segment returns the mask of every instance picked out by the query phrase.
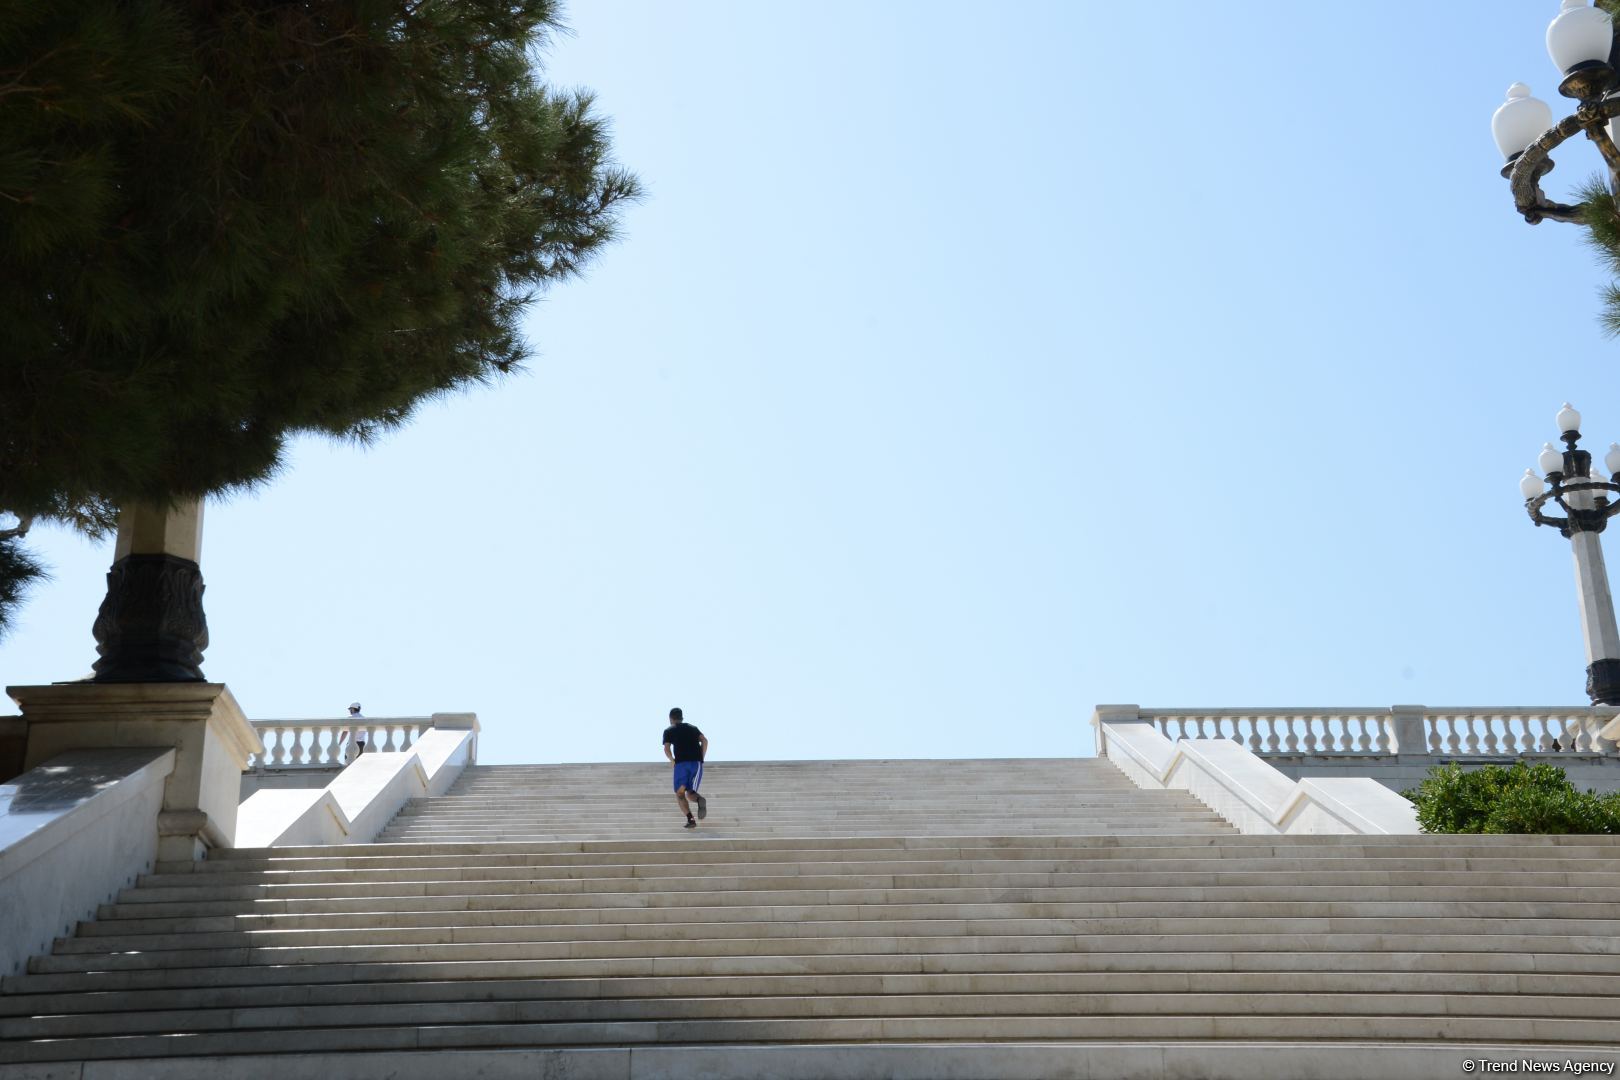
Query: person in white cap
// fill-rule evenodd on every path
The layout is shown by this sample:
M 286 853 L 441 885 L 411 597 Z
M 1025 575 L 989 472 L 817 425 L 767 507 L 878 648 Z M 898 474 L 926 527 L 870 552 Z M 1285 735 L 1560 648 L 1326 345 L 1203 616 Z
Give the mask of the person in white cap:
M 357 724 L 352 729 L 353 739 L 352 757 L 357 757 L 365 751 L 367 740 L 367 732 L 365 728 Z M 363 721 L 362 707 L 359 701 L 349 704 L 348 711 L 351 722 Z M 345 728 L 339 734 L 338 743 L 344 754 L 346 760 L 352 760 L 347 749 L 343 743 L 350 738 L 351 728 Z

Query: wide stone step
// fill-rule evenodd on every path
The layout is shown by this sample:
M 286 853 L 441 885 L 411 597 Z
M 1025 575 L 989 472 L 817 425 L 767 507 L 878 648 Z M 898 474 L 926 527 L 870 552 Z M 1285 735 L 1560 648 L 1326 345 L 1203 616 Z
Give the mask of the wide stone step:
M 189 1035 L 199 1032 L 525 1023 L 906 1017 L 956 1017 L 974 1027 L 991 1018 L 1141 1016 L 1186 1017 L 1250 1016 L 1338 1018 L 1399 1015 L 1405 1018 L 1495 1017 L 1509 1027 L 1534 1018 L 1613 1021 L 1620 1016 L 1620 1002 L 1613 998 L 1580 996 L 1354 993 L 1325 993 L 1307 996 L 1271 993 L 1071 993 L 1033 992 L 929 994 L 888 993 L 869 995 L 797 995 L 602 997 L 374 1004 L 361 997 L 339 1004 L 150 1011 L 0 1020 L 0 1039 L 68 1039 L 109 1035 L 150 1034 Z
M 1199 1077 L 1205 1080 L 1299 1080 L 1300 1076 L 1416 1080 L 1448 1075 L 1459 1060 L 1535 1061 L 1550 1069 L 1591 1063 L 1620 1064 L 1620 1053 L 1606 1047 L 1480 1042 L 1426 1043 L 1362 1040 L 1349 1047 L 1341 1042 L 1292 1042 L 1284 1040 L 1078 1041 L 894 1042 L 655 1046 L 475 1049 L 418 1049 L 361 1053 L 300 1051 L 258 1055 L 143 1058 L 127 1062 L 105 1061 L 70 1075 L 79 1080 L 139 1080 L 156 1075 L 168 1080 L 217 1080 L 227 1070 L 232 1080 L 320 1080 L 340 1076 L 347 1080 L 437 1080 L 444 1077 L 477 1077 L 488 1080 L 662 1080 L 674 1077 L 703 1077 L 709 1080 L 937 1080 L 941 1077 L 994 1077 L 1000 1080 L 1050 1080 L 1054 1077 Z M 0 1065 L 0 1080 L 40 1080 L 35 1065 Z
M 353 963 L 434 960 L 486 960 L 787 954 L 1032 952 L 1114 950 L 1203 952 L 1330 949 L 1334 951 L 1407 952 L 1429 949 L 1448 952 L 1516 950 L 1541 954 L 1583 954 L 1620 955 L 1620 939 L 1610 935 L 1490 932 L 1438 933 L 1436 926 L 1413 931 L 1329 930 L 1322 919 L 1305 930 L 1243 929 L 1183 932 L 1159 925 L 1166 920 L 1137 920 L 1131 933 L 1110 926 L 1096 933 L 1062 929 L 1047 922 L 1024 928 L 1028 933 L 969 932 L 914 923 L 815 923 L 797 927 L 791 924 L 755 923 L 744 926 L 704 927 L 707 935 L 683 939 L 646 931 L 670 931 L 670 927 L 576 927 L 568 934 L 526 940 L 521 934 L 494 935 L 477 928 L 449 933 L 457 941 L 327 946 L 265 946 L 37 956 L 29 961 L 29 971 L 39 973 L 133 970 L 178 967 Z M 512 940 L 476 940 L 482 936 Z
M 979 938 L 1048 935 L 1095 937 L 1140 934 L 1175 936 L 1246 935 L 1267 930 L 1283 935 L 1361 936 L 1422 934 L 1430 931 L 1568 941 L 1583 938 L 1584 919 L 1546 917 L 1468 918 L 1439 914 L 1424 916 L 1295 916 L 1261 913 L 1223 917 L 1216 914 L 1059 916 L 1051 915 L 967 915 L 854 906 L 846 912 L 809 907 L 767 909 L 754 918 L 740 918 L 724 907 L 692 912 L 667 909 L 613 912 L 617 918 L 591 918 L 605 913 L 579 911 L 577 922 L 545 917 L 519 923 L 507 912 L 497 924 L 394 927 L 381 916 L 373 927 L 210 932 L 70 938 L 58 941 L 53 957 L 94 956 L 102 963 L 117 955 L 155 958 L 170 951 L 355 947 L 399 947 L 499 943 L 664 942 L 674 940 L 726 941 L 832 937 L 846 939 L 894 936 Z
M 1428 1016 L 1147 1016 L 888 1017 L 777 1019 L 726 1019 L 480 1024 L 399 1027 L 287 1028 L 257 1032 L 199 1033 L 180 1038 L 142 1035 L 9 1044 L 5 1052 L 11 1062 L 323 1051 L 359 1051 L 451 1047 L 627 1046 L 678 1043 L 716 1044 L 914 1041 L 1089 1040 L 1161 1042 L 1186 1039 L 1316 1039 L 1321 1040 L 1551 1042 L 1611 1048 L 1620 1037 L 1620 1021 L 1583 1019 Z
M 1061 888 L 1012 890 L 977 888 L 902 890 L 725 890 L 672 894 L 664 892 L 551 894 L 541 897 L 513 896 L 504 904 L 472 909 L 459 897 L 388 898 L 388 903 L 307 900 L 299 910 L 262 911 L 236 903 L 198 904 L 105 905 L 94 922 L 81 922 L 76 931 L 81 936 L 286 927 L 335 927 L 372 925 L 377 916 L 407 920 L 393 925 L 443 924 L 452 911 L 458 924 L 469 925 L 501 917 L 502 912 L 564 912 L 579 909 L 728 908 L 738 911 L 751 906 L 826 905 L 1022 904 L 1053 905 L 1226 902 L 1307 905 L 1334 902 L 1425 904 L 1474 915 L 1523 912 L 1518 905 L 1539 903 L 1601 905 L 1605 911 L 1620 903 L 1620 890 L 1529 887 L 1496 889 L 1488 901 L 1474 900 L 1479 891 L 1462 887 L 1423 887 L 1294 885 L 1284 886 Z
M 1116 840 L 1093 837 L 1028 837 L 1010 834 L 997 838 L 973 837 L 974 846 L 1085 848 L 1100 852 L 1116 850 L 1134 858 L 1141 849 L 1178 848 L 1235 853 L 1302 856 L 1389 853 L 1433 855 L 1459 851 L 1482 855 L 1510 853 L 1527 858 L 1564 853 L 1583 857 L 1620 858 L 1620 838 L 1600 835 L 1478 835 L 1456 836 L 1394 835 L 1354 835 L 1175 837 Z M 799 838 L 718 840 L 700 836 L 671 839 L 632 839 L 592 842 L 552 841 L 523 845 L 473 843 L 466 845 L 307 846 L 231 849 L 215 852 L 212 857 L 225 860 L 315 856 L 381 851 L 391 854 L 456 854 L 637 852 L 700 848 L 727 850 L 950 849 L 955 846 L 951 837 L 876 837 L 858 838 L 818 835 Z
M 1038 951 L 835 952 L 812 954 L 782 950 L 746 955 L 519 957 L 509 948 L 470 959 L 413 960 L 397 955 L 388 960 L 283 966 L 168 966 L 160 968 L 25 974 L 0 979 L 4 993 L 52 993 L 209 987 L 484 978 L 651 977 L 729 977 L 784 974 L 991 974 L 1045 972 L 1446 972 L 1614 975 L 1618 969 L 1613 954 L 1416 950 L 1367 951 L 1322 948 L 1318 951 L 1190 948 L 1179 951 L 1134 950 L 1127 943 L 1105 942 L 1087 953 Z
M 260 899 L 329 896 L 471 893 L 523 890 L 568 892 L 654 889 L 663 884 L 673 889 L 798 888 L 887 888 L 1077 886 L 1091 885 L 1104 870 L 1073 860 L 978 860 L 953 864 L 945 860 L 890 862 L 724 864 L 631 864 L 554 867 L 423 868 L 416 870 L 356 871 L 351 879 L 341 871 L 313 871 L 306 874 L 254 872 L 242 875 L 151 875 L 118 896 L 121 904 L 163 900 Z M 1547 881 L 1547 875 L 1513 863 L 1503 866 L 1479 867 L 1477 872 L 1528 884 Z M 1212 860 L 1176 860 L 1138 873 L 1165 875 L 1215 872 Z M 1300 885 L 1312 879 L 1307 866 L 1277 868 L 1271 880 Z M 1445 872 L 1400 860 L 1384 872 L 1405 872 L 1411 877 L 1434 878 Z M 1226 860 L 1235 870 L 1258 870 L 1264 861 Z M 1374 868 L 1358 859 L 1353 864 L 1367 873 Z M 1566 870 L 1556 876 L 1562 880 L 1581 872 Z M 1104 868 L 1119 873 L 1118 863 Z
M 81 923 L 78 932 L 89 937 L 134 932 L 177 932 L 183 929 L 221 930 L 277 926 L 284 927 L 369 925 L 373 917 L 397 915 L 434 922 L 481 923 L 509 912 L 614 909 L 678 908 L 686 905 L 747 907 L 750 903 L 773 906 L 822 902 L 815 893 L 784 890 L 737 894 L 713 892 L 674 895 L 661 893 L 618 894 L 612 893 L 552 894 L 539 899 L 523 893 L 473 897 L 417 896 L 277 902 L 247 907 L 235 902 L 114 905 L 102 911 L 100 921 Z M 1107 890 L 1059 889 L 1004 890 L 841 890 L 825 899 L 832 904 L 928 903 L 936 897 L 944 903 L 984 903 L 1022 899 L 1034 903 L 1088 902 L 1085 894 Z M 1525 896 L 1520 900 L 1617 904 L 1620 898 L 1610 891 L 1571 897 Z M 1276 890 L 1275 901 L 1285 900 L 1291 890 Z M 1569 890 L 1583 895 L 1589 890 Z
M 457 981 L 318 983 L 166 989 L 157 1003 L 149 990 L 0 995 L 0 1016 L 23 1018 L 112 1013 L 150 1014 L 154 1008 L 221 1011 L 248 1008 L 366 1003 L 517 1001 L 638 997 L 729 997 L 802 995 L 1065 993 L 1069 994 L 1396 994 L 1588 996 L 1614 998 L 1620 975 L 1562 975 L 1479 972 L 1049 972 L 986 974 L 873 974 L 806 975 L 488 979 L 471 977 Z
M 1557 848 L 1523 850 L 1458 847 L 1451 849 L 1379 849 L 1331 848 L 1301 852 L 1294 849 L 1272 850 L 1225 846 L 1226 836 L 1211 834 L 1198 837 L 1176 836 L 1172 842 L 1124 847 L 1108 843 L 1085 844 L 1087 837 L 1022 838 L 1016 845 L 997 837 L 940 837 L 938 845 L 926 845 L 922 837 L 908 838 L 904 846 L 895 846 L 891 838 L 873 838 L 873 843 L 843 847 L 813 846 L 785 839 L 774 844 L 759 837 L 659 843 L 637 849 L 550 850 L 512 843 L 371 845 L 366 856 L 339 854 L 346 849 L 316 849 L 312 858 L 348 858 L 348 865 L 419 865 L 421 857 L 441 857 L 463 866 L 514 859 L 520 865 L 653 865 L 673 863 L 737 863 L 913 860 L 930 858 L 951 860 L 1047 858 L 1093 863 L 1126 861 L 1168 867 L 1168 860 L 1202 859 L 1251 865 L 1264 862 L 1283 869 L 1313 867 L 1329 869 L 1346 859 L 1385 866 L 1394 860 L 1451 869 L 1468 869 L 1479 861 L 1511 862 L 1529 868 L 1557 870 L 1561 861 L 1613 872 L 1620 867 L 1620 852 Z M 159 870 L 192 874 L 308 866 L 306 857 L 289 855 L 269 858 L 223 858 L 199 864 L 164 864 Z
M 820 852 L 881 854 L 880 858 L 922 852 L 953 858 L 976 851 L 1038 851 L 1104 859 L 1182 858 L 1195 857 L 1324 860 L 1352 858 L 1395 858 L 1448 860 L 1483 858 L 1513 859 L 1526 862 L 1565 859 L 1588 859 L 1620 864 L 1620 846 L 1590 843 L 1495 844 L 1457 838 L 1447 845 L 1413 837 L 1376 844 L 1371 837 L 1329 837 L 1342 842 L 1313 845 L 1279 842 L 1286 838 L 1244 837 L 1235 833 L 1151 835 L 1124 838 L 1057 834 L 1038 836 L 907 836 L 726 838 L 703 835 L 700 828 L 695 834 L 595 841 L 563 840 L 520 842 L 487 841 L 379 844 L 354 847 L 294 847 L 220 852 L 209 862 L 337 856 L 376 857 L 511 855 L 600 856 L 618 854 L 639 859 L 666 853 L 698 858 L 707 853 L 745 853 L 756 857 L 772 851 L 810 857 Z
M 1302 920 L 1328 919 L 1336 930 L 1344 920 L 1376 921 L 1378 930 L 1407 931 L 1441 919 L 1456 930 L 1511 928 L 1516 932 L 1558 933 L 1562 922 L 1607 919 L 1618 909 L 1612 904 L 1514 904 L 1477 901 L 1466 905 L 1405 903 L 1213 901 L 1144 903 L 796 904 L 733 906 L 540 909 L 460 913 L 449 927 L 443 913 L 375 913 L 368 918 L 311 918 L 307 926 L 267 925 L 219 929 L 197 926 L 161 930 L 123 925 L 57 942 L 55 954 L 295 944 L 401 943 L 415 941 L 536 940 L 531 931 L 548 934 L 543 940 L 611 932 L 578 929 L 582 927 L 649 926 L 680 933 L 701 933 L 714 925 L 748 927 L 768 922 L 862 924 L 881 923 L 960 925 L 963 933 L 1004 932 L 1012 923 L 1051 922 L 1061 933 L 1097 933 L 1105 920 L 1127 932 L 1143 920 L 1179 933 L 1178 927 L 1195 925 L 1202 932 L 1237 932 L 1245 920 L 1265 919 L 1284 929 L 1303 926 Z
M 606 840 L 625 835 L 631 831 L 556 829 L 529 831 L 501 829 L 484 832 L 457 831 L 447 832 L 432 831 L 412 832 L 384 838 L 380 842 L 404 841 L 413 842 L 429 841 L 451 843 L 489 842 L 520 843 L 558 839 Z M 733 826 L 716 824 L 709 827 L 708 832 L 728 837 L 749 838 L 801 837 L 807 834 L 802 827 L 776 829 Z M 667 825 L 651 829 L 632 830 L 634 835 L 663 834 L 678 836 L 687 834 L 679 818 Z M 1085 834 L 1099 836 L 1138 835 L 1157 835 L 1151 830 L 1131 830 L 1113 828 Z M 848 829 L 848 834 L 858 836 L 888 836 L 893 830 L 874 828 L 870 830 Z M 1212 835 L 1230 832 L 1229 825 L 1210 823 L 1206 831 Z M 1176 831 L 1177 835 L 1200 830 L 1184 822 Z M 1053 832 L 1069 835 L 1085 832 L 1070 826 Z M 988 836 L 997 835 L 999 830 L 986 829 L 981 835 Z M 928 835 L 928 830 L 918 828 L 912 835 Z M 962 835 L 958 829 L 948 835 Z M 1032 830 L 1033 835 L 1042 835 L 1038 830 Z

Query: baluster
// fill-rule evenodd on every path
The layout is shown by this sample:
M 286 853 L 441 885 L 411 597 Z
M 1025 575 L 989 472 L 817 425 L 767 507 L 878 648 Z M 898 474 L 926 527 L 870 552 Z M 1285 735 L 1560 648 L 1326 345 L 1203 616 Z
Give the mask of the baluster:
M 1352 718 L 1356 733 L 1355 748 L 1358 752 L 1367 753 L 1373 749 L 1374 740 L 1371 723 L 1368 717 L 1361 715 L 1357 715 Z
M 1457 755 L 1460 750 L 1460 743 L 1459 722 L 1456 715 L 1436 718 L 1437 725 L 1444 724 L 1441 741 L 1442 745 L 1441 752 L 1453 756 Z
M 285 740 L 285 729 L 280 727 L 270 729 L 268 733 L 271 737 L 272 743 L 267 756 L 270 767 L 278 767 L 286 764 L 288 755 Z
M 1505 751 L 1516 756 L 1533 751 L 1535 742 L 1530 724 L 1531 716 L 1509 716 L 1504 718 L 1504 737 Z
M 1371 748 L 1375 753 L 1386 754 L 1391 753 L 1391 733 L 1393 725 L 1393 717 L 1386 714 L 1379 714 L 1370 718 L 1370 722 L 1372 734 L 1372 744 Z
M 1462 718 L 1465 726 L 1465 752 L 1470 755 L 1477 755 L 1479 751 L 1479 734 L 1477 728 L 1477 716 L 1471 714 Z
M 1282 751 L 1289 754 L 1297 753 L 1299 740 L 1294 716 L 1282 716 L 1277 718 L 1278 722 L 1284 725 L 1284 737 L 1282 743 Z
M 1576 750 L 1577 740 L 1573 717 L 1568 714 L 1563 714 L 1555 717 L 1552 724 L 1556 728 L 1554 737 L 1560 744 L 1561 752 L 1572 752 Z
M 1497 717 L 1487 713 L 1480 717 L 1480 723 L 1482 730 L 1482 752 L 1488 755 L 1496 755 L 1501 744 L 1497 730 Z
M 1249 720 L 1249 729 L 1246 744 L 1250 751 L 1258 755 L 1262 752 L 1262 741 L 1260 732 L 1261 718 L 1252 716 Z
M 1572 741 L 1579 753 L 1591 753 L 1594 748 L 1593 731 L 1590 717 L 1584 716 L 1578 716 L 1574 718 L 1572 726 L 1575 736 Z
M 1279 754 L 1282 743 L 1283 734 L 1279 718 L 1275 716 L 1264 717 L 1266 736 L 1266 747 L 1269 754 Z
M 1503 714 L 1486 714 L 1483 718 L 1484 727 L 1482 734 L 1483 751 L 1488 754 L 1504 755 L 1510 752 L 1509 748 L 1514 742 L 1514 735 L 1510 728 L 1511 718 Z

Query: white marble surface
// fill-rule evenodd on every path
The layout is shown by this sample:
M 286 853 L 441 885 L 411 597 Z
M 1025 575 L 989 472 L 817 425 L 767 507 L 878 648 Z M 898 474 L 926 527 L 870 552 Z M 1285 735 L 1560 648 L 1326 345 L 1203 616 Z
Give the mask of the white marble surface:
M 69 932 L 74 924 L 152 865 L 157 845 L 156 819 L 166 779 L 174 769 L 175 751 L 156 747 L 66 751 L 0 786 L 0 912 L 4 913 L 6 932 L 0 936 L 0 973 L 13 973 L 32 955 L 46 950 L 55 936 Z
M 1240 744 L 1227 739 L 1181 740 L 1172 743 L 1149 721 L 1112 720 L 1100 710 L 1094 719 L 1100 753 L 1118 765 L 1139 787 L 1185 789 L 1246 834 L 1350 834 L 1419 832 L 1414 806 L 1370 777 L 1348 777 L 1294 781 Z
M 366 752 L 355 759 L 323 789 L 258 790 L 238 808 L 235 846 L 246 847 L 364 843 L 372 841 L 409 800 L 443 794 L 473 759 L 477 730 L 473 728 L 426 731 L 407 752 Z

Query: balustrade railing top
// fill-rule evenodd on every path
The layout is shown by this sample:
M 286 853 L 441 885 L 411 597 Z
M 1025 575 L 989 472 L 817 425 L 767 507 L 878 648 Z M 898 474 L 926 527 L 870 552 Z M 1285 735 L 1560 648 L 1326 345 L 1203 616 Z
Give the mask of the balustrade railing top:
M 1258 755 L 1421 754 L 1488 757 L 1568 753 L 1617 755 L 1617 744 L 1599 734 L 1620 712 L 1613 707 L 1446 707 L 1396 706 L 1365 708 L 1250 709 L 1137 709 L 1133 718 L 1150 722 L 1170 740 L 1226 738 L 1239 742 Z M 1125 719 L 1131 707 L 1104 706 L 1098 712 Z
M 435 714 L 431 716 L 379 718 L 367 717 L 357 721 L 349 717 L 306 719 L 271 719 L 250 721 L 264 743 L 265 753 L 251 758 L 249 769 L 339 768 L 353 757 L 356 732 L 364 732 L 367 752 L 391 752 L 408 750 L 423 733 L 436 727 L 479 728 L 474 714 Z

